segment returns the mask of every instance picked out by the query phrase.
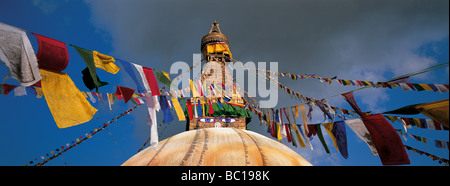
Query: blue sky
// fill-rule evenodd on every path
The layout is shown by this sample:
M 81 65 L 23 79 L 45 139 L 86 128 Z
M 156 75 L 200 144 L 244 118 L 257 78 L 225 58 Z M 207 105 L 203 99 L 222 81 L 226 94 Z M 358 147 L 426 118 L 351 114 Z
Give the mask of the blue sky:
M 252 1 L 231 1 L 225 4 L 218 1 L 212 1 L 208 4 L 203 1 L 172 1 L 168 2 L 146 1 L 72 1 L 42 0 L 24 1 L 3 2 L 0 8 L 0 22 L 34 32 L 48 37 L 152 68 L 169 72 L 171 64 L 177 61 L 192 63 L 192 53 L 199 53 L 201 37 L 208 32 L 213 21 L 217 20 L 223 33 L 229 37 L 232 56 L 241 61 L 279 62 L 279 71 L 297 74 L 316 74 L 325 77 L 337 76 L 342 79 L 381 81 L 449 61 L 448 1 L 436 1 L 428 2 L 412 1 L 408 4 L 398 1 L 379 1 L 375 2 L 347 1 L 316 3 L 312 1 L 264 1 L 256 4 Z M 107 104 L 92 103 L 98 110 L 93 119 L 84 124 L 64 129 L 57 128 L 44 98 L 38 99 L 33 96 L 16 97 L 11 93 L 7 96 L 0 96 L 0 116 L 2 120 L 0 127 L 0 165 L 22 165 L 72 141 L 115 117 L 135 104 L 117 101 L 110 112 Z M 119 165 L 135 154 L 150 134 L 145 106 L 140 106 L 129 116 L 123 117 L 103 131 L 51 161 L 46 165 Z M 363 111 L 382 112 L 413 104 L 448 99 L 449 95 L 426 91 L 418 92 L 414 91 L 404 92 L 400 89 L 378 89 L 368 88 L 354 93 L 357 103 Z M 313 141 L 314 151 L 293 147 L 284 140 L 285 144 L 293 149 L 314 165 L 381 165 L 379 158 L 371 155 L 369 148 L 347 127 L 349 158 L 344 159 L 335 151 L 330 138 L 324 133 L 331 155 L 325 153 L 317 137 Z M 325 98 L 352 90 L 357 87 L 324 84 L 315 79 L 294 80 L 279 78 L 282 84 L 308 97 Z M 427 145 L 410 138 L 404 144 L 448 159 L 448 150 L 435 148 L 431 139 L 448 141 L 448 131 L 432 131 L 418 128 L 409 130 L 411 134 L 429 138 Z M 81 79 L 85 64 L 74 49 L 68 45 L 70 60 L 65 71 L 81 91 L 88 91 Z M 111 85 L 100 88 L 101 92 L 115 92 L 116 85 L 137 89 L 123 69 L 114 75 L 98 70 L 98 74 L 102 81 L 107 81 Z M 449 83 L 449 71 L 448 67 L 410 78 L 411 83 Z M 160 128 L 161 140 L 186 130 L 184 122 L 173 122 Z M 442 165 L 423 155 L 407 151 L 412 165 Z M 280 90 L 278 108 L 301 104 Z M 270 137 L 255 116 L 249 125 L 249 129 Z M 331 105 L 348 109 L 352 109 L 340 96 L 328 99 Z M 316 107 L 311 123 L 320 123 L 324 117 Z M 28 34 L 36 54 L 38 47 L 35 36 Z M 7 68 L 0 64 L 0 77 L 7 75 Z M 393 123 L 394 128 L 401 128 L 401 123 Z M 18 84 L 12 78 L 7 84 Z

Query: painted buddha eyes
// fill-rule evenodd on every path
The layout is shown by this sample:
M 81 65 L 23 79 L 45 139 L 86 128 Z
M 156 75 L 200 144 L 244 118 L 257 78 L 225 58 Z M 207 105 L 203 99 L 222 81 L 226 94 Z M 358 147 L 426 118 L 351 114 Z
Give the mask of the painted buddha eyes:
M 232 118 L 218 118 L 220 119 L 212 118 L 200 118 L 199 120 L 200 122 L 211 123 L 217 121 L 215 120 L 220 121 L 224 123 L 232 123 L 240 120 Z
M 200 121 L 202 122 L 211 123 L 209 122 L 213 122 L 216 120 L 213 118 L 201 118 Z
M 239 120 L 232 118 L 222 118 L 221 121 L 225 123 L 231 123 Z

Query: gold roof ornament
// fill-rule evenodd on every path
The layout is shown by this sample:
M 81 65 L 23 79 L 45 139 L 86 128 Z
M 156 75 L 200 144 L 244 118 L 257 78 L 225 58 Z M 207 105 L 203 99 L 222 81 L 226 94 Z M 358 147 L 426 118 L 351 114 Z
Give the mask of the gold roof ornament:
M 204 47 L 208 44 L 222 42 L 226 43 L 229 47 L 229 41 L 227 37 L 223 34 L 222 33 L 219 27 L 219 25 L 215 20 L 213 24 L 212 23 L 211 28 L 208 34 L 203 37 L 201 41 L 201 51 L 203 51 Z

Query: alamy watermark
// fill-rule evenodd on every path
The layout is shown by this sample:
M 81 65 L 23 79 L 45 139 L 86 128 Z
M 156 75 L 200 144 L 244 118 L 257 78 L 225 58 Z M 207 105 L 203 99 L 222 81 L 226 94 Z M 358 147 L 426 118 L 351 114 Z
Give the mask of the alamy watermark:
M 188 63 L 181 61 L 174 62 L 170 69 L 170 74 L 180 74 L 172 82 L 170 88 L 173 91 L 178 91 L 182 90 L 185 97 L 191 97 L 191 91 L 183 91 L 192 87 L 199 91 L 198 92 L 202 91 L 204 97 L 239 97 L 245 94 L 249 97 L 260 97 L 259 103 L 260 108 L 272 108 L 276 106 L 278 101 L 278 82 L 278 76 L 273 76 L 267 77 L 265 71 L 267 67 L 267 62 L 258 62 L 257 64 L 251 61 L 245 63 L 239 62 L 229 62 L 225 63 L 213 61 L 208 62 L 201 66 L 201 54 L 193 54 L 192 70 Z M 278 73 L 278 62 L 269 62 L 269 68 L 272 73 Z M 264 71 L 264 74 L 257 71 Z

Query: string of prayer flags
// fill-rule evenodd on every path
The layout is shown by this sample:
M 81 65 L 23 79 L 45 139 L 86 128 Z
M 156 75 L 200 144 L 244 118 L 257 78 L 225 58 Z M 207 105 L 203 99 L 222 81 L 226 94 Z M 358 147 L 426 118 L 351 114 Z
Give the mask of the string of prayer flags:
M 9 71 L 9 74 L 5 77 L 16 79 L 20 84 L 20 85 L 25 87 L 30 86 L 41 80 L 41 75 L 39 71 L 37 59 L 35 53 L 27 35 L 23 30 L 7 25 L 0 23 L 0 35 L 2 36 L 0 40 L 0 60 L 5 64 Z
M 64 128 L 84 123 L 90 120 L 97 111 L 98 110 L 91 106 L 81 93 L 67 74 L 48 71 L 43 69 L 39 69 L 42 75 L 41 85 L 42 83 L 42 90 L 44 94 L 49 108 L 53 116 L 56 123 L 59 128 Z
M 301 79 L 305 79 L 312 78 L 319 79 L 320 82 L 326 82 L 330 85 L 333 80 L 345 86 L 353 85 L 351 86 L 370 86 L 378 88 L 389 88 L 391 89 L 397 87 L 401 87 L 403 91 L 412 91 L 410 90 L 419 91 L 432 91 L 437 92 L 444 93 L 449 91 L 449 84 L 436 84 L 414 83 L 407 83 L 405 78 L 402 78 L 399 82 L 399 80 L 390 81 L 386 82 L 377 82 L 371 81 L 355 80 L 337 79 L 337 76 L 330 78 L 326 78 L 318 76 L 314 74 L 310 75 L 307 74 L 303 75 L 296 75 L 288 73 L 274 72 L 264 69 L 257 69 L 257 71 L 263 71 L 267 72 L 266 76 L 274 75 L 280 77 L 289 77 L 294 80 Z M 409 78 L 409 76 L 406 77 Z
M 38 60 L 39 68 L 52 70 L 57 72 L 61 72 L 62 71 L 67 67 L 69 59 L 69 55 L 65 43 L 62 42 L 51 38 L 34 33 L 31 34 L 35 35 L 38 41 L 39 47 L 38 51 L 37 56 L 36 56 Z
M 425 155 L 431 158 L 432 158 L 433 162 L 434 160 L 438 160 L 440 164 L 441 163 L 445 163 L 446 166 L 450 165 L 449 164 L 449 160 L 444 158 L 439 157 L 431 154 L 414 148 L 406 145 L 404 145 L 407 150 L 412 150 L 414 152 L 418 153 L 422 155 Z
M 129 114 L 131 112 L 141 104 L 137 104 L 123 113 L 117 116 L 113 119 L 92 130 L 88 133 L 86 133 L 78 138 L 77 138 L 69 143 L 67 143 L 58 148 L 55 149 L 55 150 L 45 154 L 45 156 L 43 155 L 40 156 L 41 162 L 37 162 L 38 158 L 36 158 L 32 161 L 24 165 L 26 166 L 30 165 L 41 166 L 45 164 L 59 156 L 63 153 L 69 150 L 74 147 L 78 146 L 81 143 L 88 139 L 89 139 L 99 132 L 103 130 L 111 124 L 113 123 L 122 117 Z M 56 155 L 55 153 L 56 150 Z
M 404 138 L 406 141 L 405 135 L 409 136 L 413 138 L 417 141 L 423 142 L 423 143 L 427 144 L 428 139 L 427 138 L 415 135 L 404 132 L 400 131 L 402 130 L 397 130 Z M 447 141 L 433 140 L 436 147 L 437 148 L 447 149 L 447 151 L 450 147 L 448 145 L 449 142 Z

